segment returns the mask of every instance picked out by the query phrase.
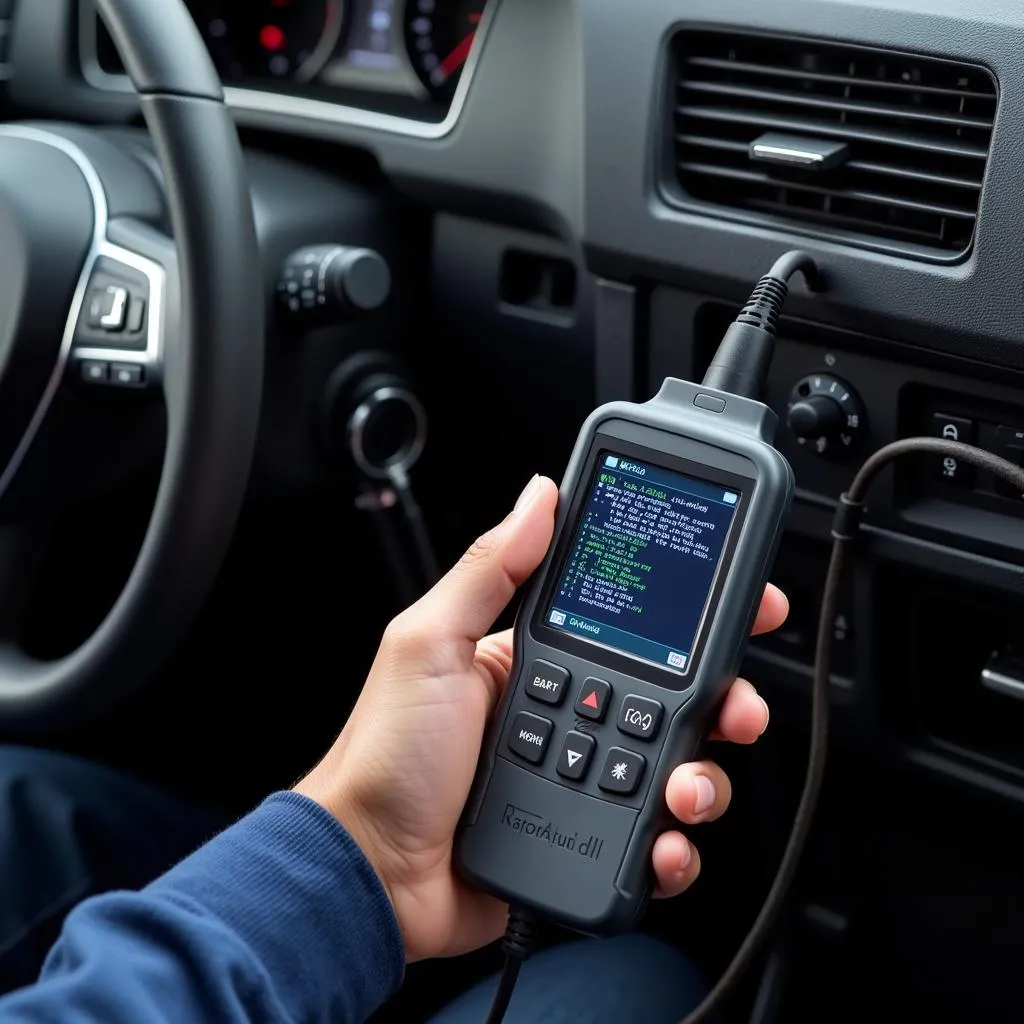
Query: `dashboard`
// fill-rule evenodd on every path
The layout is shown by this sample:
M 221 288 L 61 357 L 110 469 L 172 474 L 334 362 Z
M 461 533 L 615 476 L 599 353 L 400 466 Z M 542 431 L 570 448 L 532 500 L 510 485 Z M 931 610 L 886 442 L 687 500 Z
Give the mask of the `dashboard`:
M 429 124 L 443 122 L 450 112 L 478 39 L 482 42 L 489 0 L 254 0 L 249 4 L 230 0 L 189 0 L 188 6 L 225 85 L 287 97 L 318 100 Z M 99 89 L 127 90 L 124 68 L 91 0 L 83 0 L 80 7 L 79 56 L 85 79 Z

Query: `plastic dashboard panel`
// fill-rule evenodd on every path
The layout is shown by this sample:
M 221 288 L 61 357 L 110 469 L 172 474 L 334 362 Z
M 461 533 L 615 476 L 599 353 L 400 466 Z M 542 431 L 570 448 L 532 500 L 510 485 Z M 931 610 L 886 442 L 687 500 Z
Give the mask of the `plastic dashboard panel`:
M 795 293 L 789 309 L 795 314 L 997 364 L 1024 368 L 1024 288 L 1021 284 L 1020 186 L 1024 173 L 1024 9 L 1014 0 L 966 4 L 959 0 L 794 0 L 773 4 L 752 0 L 650 0 L 639 3 L 604 0 L 508 0 L 497 6 L 458 120 L 442 137 L 426 139 L 331 116 L 318 104 L 306 116 L 276 113 L 232 95 L 239 123 L 334 139 L 370 150 L 396 184 L 417 197 L 462 212 L 547 227 L 583 245 L 599 274 L 624 281 L 646 276 L 741 297 L 783 248 L 799 245 L 818 254 L 829 275 L 829 295 L 816 301 Z M 661 123 L 666 42 L 685 23 L 748 28 L 900 49 L 982 64 L 996 74 L 1001 95 L 973 250 L 962 264 L 934 265 L 839 246 L 670 209 L 655 194 L 656 126 Z M 17 70 L 10 99 L 28 107 L 65 116 L 128 118 L 134 109 L 132 96 L 100 93 L 69 72 L 67 27 L 77 0 L 32 0 L 21 5 L 13 52 Z

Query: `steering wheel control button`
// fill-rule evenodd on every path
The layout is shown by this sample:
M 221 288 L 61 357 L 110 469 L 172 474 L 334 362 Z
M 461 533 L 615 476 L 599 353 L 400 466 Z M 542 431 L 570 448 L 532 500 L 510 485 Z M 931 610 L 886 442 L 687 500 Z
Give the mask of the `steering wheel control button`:
M 98 360 L 83 360 L 80 365 L 81 379 L 89 383 L 107 383 L 109 379 L 109 372 L 110 368 L 108 363 Z
M 542 660 L 535 660 L 532 665 L 528 674 L 525 689 L 527 696 L 543 703 L 558 706 L 563 702 L 570 677 L 569 672 L 563 668 Z
M 129 292 L 124 286 L 110 284 L 105 287 L 94 289 L 90 296 L 88 304 L 88 325 L 93 328 L 111 332 L 120 332 L 125 326 L 129 301 Z
M 140 296 L 135 296 L 132 299 L 129 309 L 126 328 L 129 333 L 134 334 L 140 333 L 144 329 L 146 318 L 145 314 L 146 308 L 146 300 Z
M 543 760 L 553 729 L 553 722 L 528 712 L 520 712 L 514 720 L 508 742 L 509 749 L 518 756 L 529 763 L 539 765 Z
M 974 444 L 976 429 L 974 421 L 965 417 L 938 412 L 932 416 L 930 433 L 934 436 L 946 440 Z M 956 458 L 947 456 L 936 456 L 932 461 L 933 471 L 938 480 L 949 486 L 968 489 L 973 488 L 976 477 L 976 472 L 973 466 Z
M 646 767 L 646 759 L 638 753 L 619 747 L 612 747 L 608 752 L 604 767 L 598 781 L 598 785 L 601 790 L 618 795 L 630 795 L 636 792 Z
M 104 348 L 144 350 L 147 345 L 144 330 L 147 321 L 146 310 L 149 297 L 148 282 L 144 274 L 114 261 L 102 259 L 92 276 L 76 331 L 75 344 L 83 348 Z
M 604 719 L 612 694 L 612 688 L 607 682 L 593 677 L 588 677 L 581 688 L 575 704 L 575 713 L 580 717 L 599 722 Z
M 121 387 L 142 387 L 145 383 L 144 367 L 138 364 L 122 363 L 116 363 L 111 365 L 110 374 L 110 382 Z
M 597 744 L 593 737 L 577 731 L 570 731 L 565 738 L 556 768 L 557 775 L 573 781 L 581 781 L 585 776 Z
M 88 321 L 89 327 L 102 331 L 120 331 L 124 329 L 128 311 L 128 289 L 117 285 L 109 285 L 104 288 L 94 288 L 89 296 L 89 304 Z
M 652 740 L 657 733 L 664 710 L 663 705 L 657 701 L 635 695 L 627 695 L 622 702 L 617 721 L 617 727 L 620 732 L 643 740 Z

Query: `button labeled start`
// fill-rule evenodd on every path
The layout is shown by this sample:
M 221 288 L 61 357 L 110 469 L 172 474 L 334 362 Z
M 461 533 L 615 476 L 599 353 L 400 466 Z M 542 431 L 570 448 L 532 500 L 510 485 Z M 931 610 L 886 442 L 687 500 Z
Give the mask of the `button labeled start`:
M 563 668 L 539 659 L 533 662 L 526 679 L 525 691 L 528 696 L 535 700 L 555 706 L 560 705 L 564 699 L 566 689 L 570 676 L 569 672 Z
M 553 727 L 553 722 L 528 712 L 520 712 L 514 720 L 507 744 L 512 752 L 532 764 L 540 764 L 544 757 Z

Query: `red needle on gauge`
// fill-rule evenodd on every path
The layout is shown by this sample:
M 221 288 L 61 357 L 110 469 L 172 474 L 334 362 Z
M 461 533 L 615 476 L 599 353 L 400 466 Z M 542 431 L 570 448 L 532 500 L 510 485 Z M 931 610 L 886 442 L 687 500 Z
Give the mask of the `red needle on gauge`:
M 446 58 L 441 63 L 440 68 L 448 79 L 459 70 L 466 61 L 471 50 L 475 36 L 476 26 L 482 16 L 478 13 L 469 14 L 469 21 L 475 28 L 466 34 Z

